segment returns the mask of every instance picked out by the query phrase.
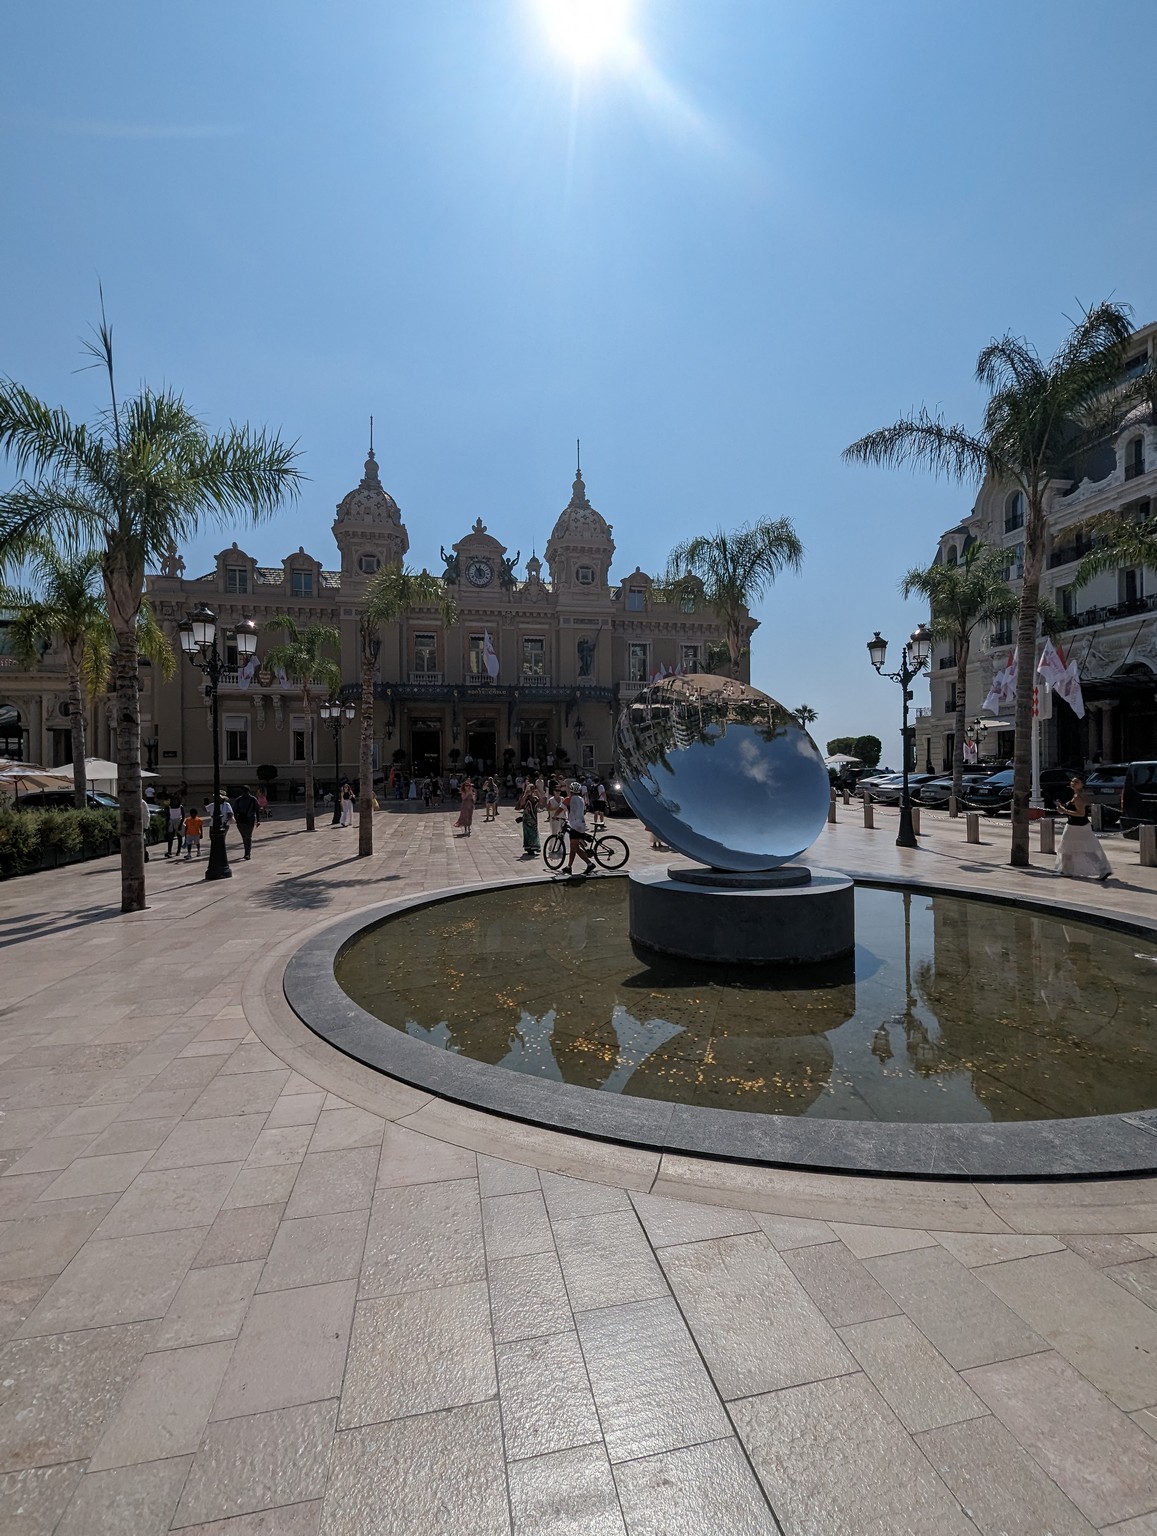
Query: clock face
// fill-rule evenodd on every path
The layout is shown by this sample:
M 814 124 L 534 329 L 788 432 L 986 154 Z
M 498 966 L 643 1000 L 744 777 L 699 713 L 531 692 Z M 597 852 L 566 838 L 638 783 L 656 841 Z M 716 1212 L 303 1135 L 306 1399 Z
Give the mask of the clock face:
M 485 558 L 473 558 L 466 567 L 467 578 L 471 584 L 477 587 L 485 587 L 492 581 L 493 571 L 491 564 Z

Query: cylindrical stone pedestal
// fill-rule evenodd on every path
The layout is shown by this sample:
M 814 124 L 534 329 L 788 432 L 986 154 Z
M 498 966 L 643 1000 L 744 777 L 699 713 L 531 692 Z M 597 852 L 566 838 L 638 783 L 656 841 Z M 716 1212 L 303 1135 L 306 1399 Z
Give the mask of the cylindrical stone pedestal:
M 802 882 L 759 887 L 730 872 L 718 872 L 718 883 L 711 883 L 713 872 L 705 868 L 694 870 L 694 884 L 658 867 L 630 873 L 629 929 L 631 940 L 649 950 L 682 958 L 721 963 L 788 966 L 829 961 L 849 954 L 854 948 L 854 890 L 852 880 L 834 871 L 786 866 L 781 874 L 788 879 L 797 870 Z

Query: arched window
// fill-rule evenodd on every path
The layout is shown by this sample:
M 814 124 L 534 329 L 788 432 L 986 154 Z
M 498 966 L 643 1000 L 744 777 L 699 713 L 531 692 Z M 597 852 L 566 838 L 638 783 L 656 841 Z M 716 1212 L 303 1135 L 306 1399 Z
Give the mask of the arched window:
M 958 551 L 956 545 L 952 545 L 947 548 L 945 558 L 945 562 L 948 567 L 956 567 L 958 563 Z
M 1004 512 L 1004 529 L 1006 533 L 1016 531 L 1024 526 L 1024 493 L 1017 489 L 1006 498 Z
M 1129 480 L 1144 474 L 1145 470 L 1144 443 L 1142 436 L 1136 436 L 1127 443 L 1125 461 L 1125 479 Z

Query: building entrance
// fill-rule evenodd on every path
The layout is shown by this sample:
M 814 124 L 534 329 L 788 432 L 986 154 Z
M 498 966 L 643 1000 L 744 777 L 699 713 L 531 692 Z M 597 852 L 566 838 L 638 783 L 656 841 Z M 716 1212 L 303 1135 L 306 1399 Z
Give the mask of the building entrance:
M 440 723 L 435 721 L 414 721 L 411 730 L 411 756 L 412 772 L 416 775 L 438 772 L 441 766 L 441 751 L 442 735 Z
M 496 725 L 493 720 L 467 722 L 465 740 L 465 756 L 472 758 L 474 770 L 490 773 L 495 770 L 497 755 L 497 742 Z

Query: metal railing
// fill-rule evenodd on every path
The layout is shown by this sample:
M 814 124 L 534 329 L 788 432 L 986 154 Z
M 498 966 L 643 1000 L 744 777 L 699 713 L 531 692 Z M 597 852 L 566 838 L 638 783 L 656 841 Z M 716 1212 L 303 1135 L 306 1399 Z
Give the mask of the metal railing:
M 409 683 L 415 685 L 440 685 L 443 680 L 443 675 L 440 671 L 418 670 L 411 670 L 408 675 Z
M 1142 476 L 1147 469 L 1143 458 L 1139 461 L 1134 461 L 1126 463 L 1124 474 L 1124 479 L 1128 481 Z

